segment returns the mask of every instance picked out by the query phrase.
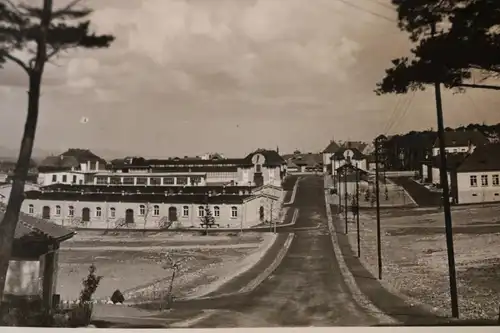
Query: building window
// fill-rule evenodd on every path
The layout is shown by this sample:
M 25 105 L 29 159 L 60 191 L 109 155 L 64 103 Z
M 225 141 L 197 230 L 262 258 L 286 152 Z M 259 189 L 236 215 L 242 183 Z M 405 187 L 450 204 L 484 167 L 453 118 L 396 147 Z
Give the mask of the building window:
M 102 215 L 102 211 L 100 207 L 97 207 L 95 211 L 95 216 L 97 217 L 101 217 Z
M 146 212 L 146 208 L 145 205 L 140 205 L 139 208 L 139 214 L 140 216 L 144 216 Z
M 30 204 L 28 207 L 28 210 L 29 214 L 34 214 L 34 205 Z
M 110 218 L 115 218 L 116 216 L 116 209 L 113 207 L 111 207 L 110 210 Z
M 73 206 L 69 206 L 68 209 L 68 216 L 74 216 L 74 208 Z
M 63 175 L 62 178 L 62 182 L 65 183 L 67 182 L 67 175 Z
M 175 183 L 175 178 L 173 177 L 164 177 L 163 180 L 163 184 L 166 185 L 174 185 Z
M 481 184 L 483 187 L 488 186 L 488 175 L 481 175 Z
M 96 176 L 96 183 L 99 185 L 103 185 L 107 184 L 107 177 L 102 176 L 98 176 L 97 178 Z
M 231 217 L 234 218 L 238 217 L 238 210 L 236 206 L 232 206 L 234 207 L 231 207 Z
M 202 178 L 199 176 L 192 176 L 191 179 L 191 184 L 196 185 L 198 185 L 200 182 L 201 184 Z
M 61 206 L 57 205 L 56 208 L 55 215 L 59 216 L 60 214 L 61 216 Z
M 188 177 L 177 177 L 177 184 L 180 185 L 187 185 L 188 181 Z
M 217 206 L 215 206 L 214 209 L 214 216 L 216 217 L 220 217 L 220 208 Z
M 148 178 L 144 177 L 137 177 L 137 181 L 136 184 L 139 185 L 147 185 L 147 182 Z
M 205 215 L 205 208 L 203 206 L 199 206 L 198 209 L 198 216 L 200 217 L 204 217 Z
M 110 180 L 110 184 L 116 185 L 120 185 L 122 182 L 121 183 L 121 178 L 119 177 L 111 177 Z
M 159 205 L 155 205 L 153 211 L 153 216 L 159 216 L 160 214 L 160 209 Z
M 498 174 L 494 175 L 492 177 L 492 185 L 495 186 L 500 186 L 500 179 Z
M 57 175 L 53 174 L 55 175 L 52 175 L 52 182 L 57 182 Z
M 123 184 L 126 185 L 132 185 L 136 184 L 134 182 L 134 178 L 132 177 L 124 177 L 123 180 Z
M 150 178 L 150 185 L 157 185 L 155 186 L 161 185 L 161 178 L 157 177 L 154 177 Z
M 73 175 L 73 181 L 72 182 L 76 184 L 77 182 L 77 176 L 75 175 Z
M 183 206 L 183 215 L 184 217 L 188 217 L 189 215 L 189 206 Z
M 471 175 L 470 178 L 470 186 L 473 187 L 477 187 L 477 176 L 475 175 Z

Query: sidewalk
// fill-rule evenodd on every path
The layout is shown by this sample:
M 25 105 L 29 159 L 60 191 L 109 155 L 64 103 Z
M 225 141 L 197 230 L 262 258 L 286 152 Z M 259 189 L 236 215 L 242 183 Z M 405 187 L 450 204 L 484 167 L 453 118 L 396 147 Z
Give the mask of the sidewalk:
M 438 316 L 430 312 L 419 306 L 411 306 L 406 303 L 405 300 L 385 289 L 379 280 L 375 277 L 364 267 L 351 248 L 347 236 L 342 232 L 344 229 L 342 222 L 336 215 L 337 209 L 337 205 L 331 205 L 333 222 L 337 231 L 336 235 L 341 252 L 347 266 L 353 275 L 358 286 L 361 291 L 370 301 L 374 305 L 383 312 L 399 321 L 403 325 L 436 325 L 445 323 L 451 321 L 451 318 L 443 317 Z

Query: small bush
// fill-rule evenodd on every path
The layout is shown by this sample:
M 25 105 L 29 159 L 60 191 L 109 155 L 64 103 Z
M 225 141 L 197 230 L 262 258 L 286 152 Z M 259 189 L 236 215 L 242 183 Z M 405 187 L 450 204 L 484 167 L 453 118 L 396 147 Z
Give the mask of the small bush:
M 115 290 L 111 297 L 111 302 L 112 300 L 113 304 L 122 303 L 126 300 L 125 299 L 123 295 L 120 290 Z

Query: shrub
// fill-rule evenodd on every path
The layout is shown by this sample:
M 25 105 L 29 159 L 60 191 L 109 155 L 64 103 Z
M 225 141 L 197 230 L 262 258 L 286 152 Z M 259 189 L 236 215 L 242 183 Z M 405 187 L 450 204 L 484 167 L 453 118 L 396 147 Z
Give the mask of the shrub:
M 126 300 L 125 299 L 123 295 L 119 289 L 115 290 L 111 297 L 111 302 L 112 300 L 113 304 L 122 303 Z

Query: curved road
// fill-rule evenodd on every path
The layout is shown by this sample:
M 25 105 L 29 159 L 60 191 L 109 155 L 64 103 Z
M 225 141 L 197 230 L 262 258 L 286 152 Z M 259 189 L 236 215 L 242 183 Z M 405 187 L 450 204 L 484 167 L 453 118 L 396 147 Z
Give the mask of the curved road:
M 219 327 L 262 327 L 285 326 L 364 326 L 378 324 L 376 319 L 363 311 L 353 299 L 343 279 L 336 259 L 328 230 L 322 177 L 308 176 L 301 181 L 292 207 L 297 207 L 301 210 L 294 229 L 296 235 L 287 254 L 278 268 L 256 290 L 237 302 L 231 303 L 214 311 L 212 315 L 193 326 L 198 328 Z

